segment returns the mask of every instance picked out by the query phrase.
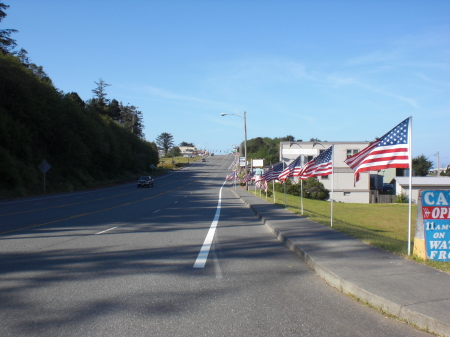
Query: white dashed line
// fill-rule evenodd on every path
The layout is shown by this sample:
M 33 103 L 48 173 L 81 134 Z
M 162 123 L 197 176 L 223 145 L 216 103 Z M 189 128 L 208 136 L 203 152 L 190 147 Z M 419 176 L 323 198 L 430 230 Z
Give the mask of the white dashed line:
M 97 234 L 95 235 L 100 234 L 107 232 L 116 228 L 117 228 L 117 226 L 112 228 L 96 233 Z

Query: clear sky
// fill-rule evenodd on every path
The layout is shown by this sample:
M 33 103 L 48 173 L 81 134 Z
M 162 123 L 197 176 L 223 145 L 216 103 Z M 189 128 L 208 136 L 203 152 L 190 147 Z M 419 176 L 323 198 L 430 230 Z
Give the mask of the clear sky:
M 306 1 L 169 0 L 159 1 L 135 0 L 0 0 L 10 6 L 0 28 L 11 28 L 20 31 L 12 36 L 18 43 L 18 48 L 25 48 L 32 62 L 44 67 L 56 87 L 64 92 L 77 92 L 84 101 L 94 96 L 92 92 L 100 78 L 112 86 L 107 87 L 107 98 L 138 106 L 143 113 L 146 139 L 153 142 L 162 132 L 172 133 L 176 144 L 185 141 L 220 154 L 243 140 L 243 120 L 235 115 L 221 117 L 221 113 L 241 115 L 247 112 L 247 138 L 292 136 L 307 141 L 313 137 L 328 141 L 370 141 L 383 135 L 407 117 L 413 116 L 413 156 L 424 155 L 437 164 L 436 150 L 440 152 L 441 166 L 450 164 L 450 0 Z

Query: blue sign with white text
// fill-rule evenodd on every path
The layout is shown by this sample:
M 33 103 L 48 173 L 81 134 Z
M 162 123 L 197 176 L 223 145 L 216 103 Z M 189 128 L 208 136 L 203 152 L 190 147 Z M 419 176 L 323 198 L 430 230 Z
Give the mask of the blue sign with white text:
M 422 213 L 424 229 L 427 257 L 431 260 L 443 262 L 450 262 L 450 191 L 446 190 L 427 190 L 422 192 Z

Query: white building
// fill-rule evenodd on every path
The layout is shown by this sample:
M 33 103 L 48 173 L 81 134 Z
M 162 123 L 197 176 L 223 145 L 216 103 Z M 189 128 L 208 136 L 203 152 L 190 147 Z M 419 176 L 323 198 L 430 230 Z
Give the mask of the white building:
M 182 156 L 192 156 L 197 153 L 197 151 L 196 147 L 184 146 L 179 146 L 180 151 Z
M 450 190 L 450 177 L 412 177 L 411 199 L 412 203 L 417 203 L 419 190 Z M 396 177 L 393 181 L 396 194 L 403 194 L 409 197 L 409 177 Z
M 359 181 L 354 186 L 354 171 L 343 161 L 368 146 L 370 142 L 280 142 L 280 161 L 284 161 L 287 165 L 301 154 L 303 157 L 303 164 L 309 161 L 334 144 L 334 175 L 333 179 L 334 183 L 333 200 L 340 202 L 355 203 L 370 203 L 370 172 L 361 173 Z M 331 184 L 332 180 L 330 176 L 317 177 L 325 188 L 331 192 L 332 188 Z M 373 174 L 378 177 L 378 171 L 373 172 Z

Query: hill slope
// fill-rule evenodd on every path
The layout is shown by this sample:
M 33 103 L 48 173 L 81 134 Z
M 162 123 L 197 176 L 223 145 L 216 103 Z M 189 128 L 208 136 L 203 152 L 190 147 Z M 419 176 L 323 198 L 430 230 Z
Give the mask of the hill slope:
M 157 164 L 158 158 L 155 144 L 143 140 L 106 116 L 101 115 L 89 106 L 85 107 L 71 94 L 64 94 L 58 91 L 47 77 L 41 77 L 25 66 L 14 56 L 0 54 L 0 197 L 10 197 L 43 193 L 43 173 L 37 168 L 44 159 L 52 166 L 46 175 L 48 192 L 70 191 L 92 186 L 100 183 L 141 174 L 147 171 L 151 164 Z

